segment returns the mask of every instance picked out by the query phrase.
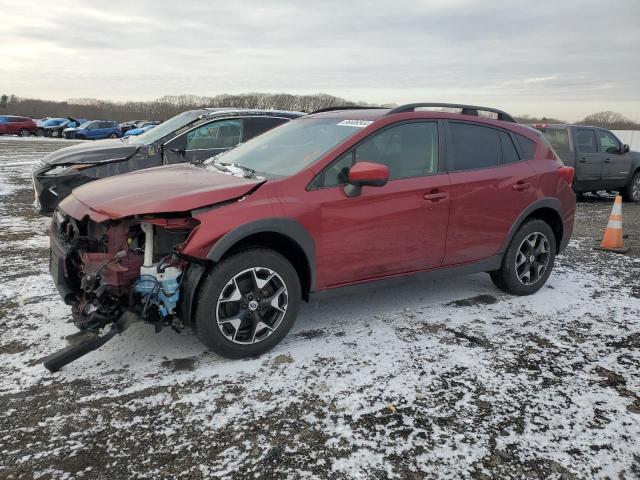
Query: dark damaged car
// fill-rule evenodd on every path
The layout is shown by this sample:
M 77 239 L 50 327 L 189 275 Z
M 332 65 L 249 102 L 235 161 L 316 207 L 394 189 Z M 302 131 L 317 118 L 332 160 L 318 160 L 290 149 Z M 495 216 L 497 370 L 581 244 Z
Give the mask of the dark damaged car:
M 50 215 L 61 200 L 68 196 L 74 188 L 98 179 L 163 165 L 198 162 L 223 152 L 270 129 L 304 114 L 300 112 L 219 108 L 206 108 L 181 113 L 141 135 L 122 139 L 109 139 L 75 145 L 58 150 L 46 156 L 36 167 L 33 173 L 33 180 L 35 192 L 35 207 L 41 214 Z

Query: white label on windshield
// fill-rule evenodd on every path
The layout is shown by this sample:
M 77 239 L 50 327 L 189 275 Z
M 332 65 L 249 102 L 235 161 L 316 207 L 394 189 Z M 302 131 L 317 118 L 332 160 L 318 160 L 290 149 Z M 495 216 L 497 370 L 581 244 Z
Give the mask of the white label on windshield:
M 348 126 L 353 127 L 364 128 L 373 123 L 373 121 L 357 120 L 345 120 L 341 122 L 336 125 L 343 126 Z

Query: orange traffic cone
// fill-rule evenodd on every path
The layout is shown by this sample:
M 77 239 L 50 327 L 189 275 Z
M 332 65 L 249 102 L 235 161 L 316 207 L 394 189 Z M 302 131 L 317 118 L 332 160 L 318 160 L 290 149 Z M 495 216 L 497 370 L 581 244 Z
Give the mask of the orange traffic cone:
M 610 215 L 607 227 L 604 234 L 601 246 L 596 249 L 620 253 L 625 253 L 630 249 L 624 247 L 622 220 L 622 197 L 618 195 L 615 199 L 611 214 Z

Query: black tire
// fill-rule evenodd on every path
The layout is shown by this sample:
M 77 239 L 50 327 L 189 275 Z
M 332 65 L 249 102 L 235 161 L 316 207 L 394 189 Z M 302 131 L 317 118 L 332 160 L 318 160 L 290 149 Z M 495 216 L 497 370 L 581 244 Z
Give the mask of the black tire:
M 118 138 L 119 137 L 115 134 L 111 134 L 109 137 L 109 138 L 114 139 Z
M 239 252 L 219 262 L 208 274 L 199 291 L 195 317 L 193 326 L 198 337 L 206 346 L 221 356 L 234 359 L 255 356 L 270 350 L 284 338 L 291 328 L 298 314 L 301 300 L 301 291 L 300 280 L 294 267 L 284 256 L 272 250 L 260 248 L 254 248 Z M 266 333 L 266 337 L 254 343 L 237 343 L 228 338 L 229 332 L 225 335 L 222 330 L 226 328 L 235 330 L 239 337 L 246 330 L 243 325 L 258 321 L 259 311 L 242 310 L 249 315 L 238 327 L 232 326 L 222 327 L 218 325 L 218 302 L 224 290 L 235 287 L 228 285 L 237 275 L 256 267 L 275 272 L 286 288 L 286 305 L 285 312 L 271 333 Z M 240 304 L 245 302 L 244 295 L 242 300 L 228 303 Z
M 30 136 L 30 133 L 28 129 L 21 129 L 18 131 L 18 135 L 21 137 L 26 137 Z
M 556 241 L 554 233 L 549 224 L 542 220 L 532 219 L 525 222 L 518 230 L 511 241 L 502 261 L 501 269 L 489 273 L 496 287 L 505 292 L 517 295 L 529 295 L 534 293 L 543 286 L 551 273 L 554 265 L 556 253 Z M 521 246 L 528 247 L 524 245 L 525 239 L 532 238 L 536 234 L 544 236 L 548 244 L 548 254 L 546 268 L 534 282 L 526 283 L 520 279 L 517 271 L 516 262 Z M 535 271 L 535 267 L 542 263 L 530 262 L 528 258 L 523 266 L 524 271 L 528 266 L 531 271 Z
M 640 202 L 640 171 L 636 171 L 629 184 L 624 187 L 620 192 L 624 200 L 628 202 Z

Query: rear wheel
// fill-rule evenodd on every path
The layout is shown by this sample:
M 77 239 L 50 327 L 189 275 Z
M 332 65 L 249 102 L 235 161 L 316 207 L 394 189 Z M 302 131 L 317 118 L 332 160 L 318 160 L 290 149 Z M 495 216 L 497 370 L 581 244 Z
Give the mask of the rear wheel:
M 490 273 L 493 283 L 500 289 L 508 293 L 519 295 L 529 295 L 534 293 L 542 287 L 548 278 L 554 265 L 556 250 L 556 242 L 554 234 L 550 226 L 542 220 L 533 219 L 524 223 L 518 230 L 514 236 L 503 258 L 501 268 Z
M 300 280 L 295 269 L 285 257 L 272 250 L 257 248 L 240 252 L 220 262 L 211 270 L 200 289 L 194 324 L 197 336 L 209 348 L 220 355 L 229 358 L 240 358 L 258 355 L 271 349 L 286 336 L 297 316 L 301 300 Z
M 640 170 L 633 175 L 631 180 L 628 185 L 624 187 L 621 191 L 622 196 L 625 201 L 640 202 Z

